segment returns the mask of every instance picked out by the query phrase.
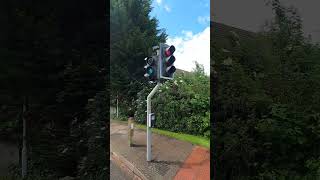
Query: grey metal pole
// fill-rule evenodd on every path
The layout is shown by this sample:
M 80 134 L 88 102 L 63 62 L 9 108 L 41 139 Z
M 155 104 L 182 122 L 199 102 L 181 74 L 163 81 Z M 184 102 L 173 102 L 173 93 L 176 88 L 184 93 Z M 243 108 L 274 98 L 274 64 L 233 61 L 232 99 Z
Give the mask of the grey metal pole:
M 147 161 L 151 161 L 152 157 L 151 150 L 151 146 L 152 142 L 151 138 L 152 136 L 149 119 L 149 115 L 151 112 L 151 99 L 152 97 L 159 88 L 161 84 L 159 81 L 157 84 L 150 93 L 147 97 Z
M 116 110 L 116 115 L 118 119 L 119 115 L 118 117 L 119 114 L 119 110 L 118 107 L 119 109 L 118 102 L 118 96 L 117 94 L 116 107 L 117 105 Z

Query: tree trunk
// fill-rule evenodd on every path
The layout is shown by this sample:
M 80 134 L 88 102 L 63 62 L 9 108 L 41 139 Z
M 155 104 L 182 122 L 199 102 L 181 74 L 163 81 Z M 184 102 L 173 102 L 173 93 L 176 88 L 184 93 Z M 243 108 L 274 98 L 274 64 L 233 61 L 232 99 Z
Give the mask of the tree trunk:
M 21 163 L 22 163 L 21 167 L 22 173 L 21 171 L 23 179 L 27 174 L 27 158 L 28 160 L 27 153 L 27 146 L 26 131 L 27 127 L 26 118 L 26 114 L 28 105 L 27 96 L 25 96 L 23 106 L 23 114 L 22 118 L 23 122 L 23 139 L 22 156 L 21 154 L 22 159 Z

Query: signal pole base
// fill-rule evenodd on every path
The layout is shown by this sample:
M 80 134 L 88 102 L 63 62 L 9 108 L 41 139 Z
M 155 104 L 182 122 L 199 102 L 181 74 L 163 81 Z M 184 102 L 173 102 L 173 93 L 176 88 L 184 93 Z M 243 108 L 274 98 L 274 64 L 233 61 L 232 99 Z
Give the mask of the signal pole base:
M 152 139 L 151 124 L 151 120 L 149 118 L 151 117 L 149 116 L 151 113 L 151 99 L 152 97 L 159 88 L 161 84 L 159 81 L 157 84 L 150 93 L 147 97 L 147 161 L 151 161 L 152 157 L 151 149 Z

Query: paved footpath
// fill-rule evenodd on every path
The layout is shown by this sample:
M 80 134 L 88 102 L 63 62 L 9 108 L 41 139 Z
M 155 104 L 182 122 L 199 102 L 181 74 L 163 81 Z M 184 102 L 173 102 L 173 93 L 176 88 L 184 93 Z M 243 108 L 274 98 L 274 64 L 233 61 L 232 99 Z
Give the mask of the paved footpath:
M 131 180 L 132 178 L 127 175 L 128 174 L 123 173 L 121 169 L 117 165 L 116 166 L 114 162 L 110 161 L 110 179 L 115 180 Z
M 126 123 L 115 122 L 111 121 L 110 130 L 110 159 L 133 179 L 156 180 L 168 180 L 172 179 L 177 180 L 210 180 L 210 156 L 209 150 L 198 146 L 195 146 L 190 143 L 163 136 L 153 133 L 152 136 L 152 162 L 146 162 L 146 134 L 145 130 L 135 129 L 133 140 L 134 147 L 128 147 L 128 127 Z

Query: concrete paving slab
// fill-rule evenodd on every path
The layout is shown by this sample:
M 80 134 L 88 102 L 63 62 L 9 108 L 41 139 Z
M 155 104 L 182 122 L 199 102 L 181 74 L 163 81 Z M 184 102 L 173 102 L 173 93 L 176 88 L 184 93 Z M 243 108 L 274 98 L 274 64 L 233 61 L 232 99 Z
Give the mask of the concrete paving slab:
M 115 122 L 111 122 L 110 129 L 110 148 L 111 152 L 113 152 L 126 159 L 127 163 L 130 164 L 127 168 L 133 172 L 132 174 L 139 176 L 139 177 L 144 176 L 147 179 L 154 180 L 163 179 L 167 180 L 174 179 L 181 168 L 188 169 L 189 166 L 194 166 L 198 165 L 189 162 L 186 166 L 186 159 L 190 158 L 190 154 L 194 151 L 195 146 L 190 143 L 163 136 L 153 133 L 152 138 L 153 143 L 152 146 L 152 159 L 151 163 L 146 161 L 146 131 L 138 129 L 135 129 L 133 140 L 133 146 L 129 147 L 128 143 L 128 139 L 127 132 L 128 132 L 127 125 L 125 124 Z M 206 171 L 202 171 L 196 168 L 190 169 L 188 171 L 191 171 L 192 176 L 188 177 L 197 176 L 200 174 L 206 173 Z M 188 172 L 184 171 L 179 178 L 183 178 Z M 199 161 L 199 158 L 193 156 L 193 161 Z M 208 157 L 204 155 L 201 160 Z M 143 174 L 141 176 L 139 174 Z

